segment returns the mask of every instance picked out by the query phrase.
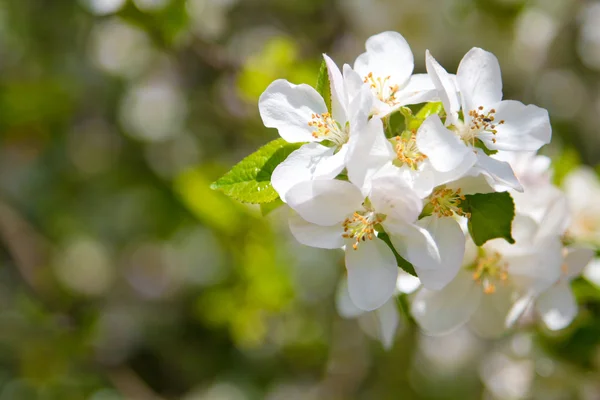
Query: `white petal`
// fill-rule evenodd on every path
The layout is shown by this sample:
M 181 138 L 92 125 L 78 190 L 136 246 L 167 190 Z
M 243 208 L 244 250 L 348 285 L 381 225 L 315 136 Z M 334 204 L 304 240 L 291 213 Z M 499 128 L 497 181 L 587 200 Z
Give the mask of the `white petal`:
M 509 328 L 513 327 L 516 322 L 521 318 L 533 303 L 536 297 L 528 293 L 519 298 L 511 307 L 505 319 L 505 327 Z
M 492 106 L 496 110 L 495 119 L 497 134 L 486 138 L 481 138 L 489 149 L 495 150 L 518 151 L 536 151 L 545 144 L 549 143 L 551 139 L 551 127 L 548 113 L 545 109 L 532 105 L 525 105 L 521 102 L 510 100 L 506 100 Z M 497 124 L 501 121 L 505 122 L 502 124 Z M 492 137 L 497 141 L 491 141 Z
M 345 275 L 340 281 L 336 293 L 336 297 L 335 302 L 337 311 L 340 316 L 344 318 L 354 318 L 365 313 L 365 311 L 357 307 L 352 301 L 349 294 L 348 285 L 348 281 Z
M 457 72 L 457 82 L 462 100 L 463 113 L 467 116 L 469 111 L 477 109 L 480 106 L 486 106 L 497 103 L 502 100 L 502 80 L 500 68 L 497 58 L 491 53 L 478 48 L 473 48 L 462 59 Z
M 374 98 L 371 91 L 367 85 L 363 85 L 349 104 L 349 112 L 350 136 L 355 135 L 367 125 L 371 112 Z
M 317 167 L 323 163 L 322 169 L 326 169 L 327 164 L 332 162 L 328 160 L 334 156 L 334 149 L 323 146 L 317 143 L 309 143 L 292 152 L 285 160 L 276 167 L 272 174 L 271 179 L 272 186 L 278 193 L 280 197 L 284 202 L 289 189 L 300 182 L 314 179 L 315 177 L 319 177 L 333 179 L 343 168 L 343 159 L 341 168 L 337 172 L 332 170 L 330 175 L 322 173 L 322 171 L 317 171 Z
M 399 316 L 394 297 L 390 298 L 383 306 L 376 310 L 376 314 L 379 322 L 379 338 L 384 348 L 388 350 L 393 346 L 394 339 L 399 323 Z
M 376 172 L 384 165 L 394 158 L 395 154 L 391 145 L 385 137 L 381 120 L 373 117 L 362 131 L 358 131 L 352 134 L 348 143 L 348 152 L 346 161 L 348 177 L 351 182 L 362 189 L 365 195 L 369 192 L 371 185 L 371 179 Z
M 332 115 L 335 120 L 343 126 L 348 121 L 347 112 L 347 96 L 344 83 L 344 79 L 339 69 L 333 60 L 325 54 L 323 54 L 327 67 L 330 84 Z
M 487 338 L 496 338 L 506 331 L 506 319 L 511 307 L 510 297 L 511 293 L 509 287 L 497 286 L 496 291 L 492 294 L 482 294 L 479 306 L 472 315 L 469 325 L 478 335 Z
M 458 96 L 458 92 L 455 81 L 452 77 L 431 55 L 427 49 L 426 54 L 426 65 L 427 71 L 437 90 L 440 98 L 444 106 L 447 116 L 445 123 L 447 125 L 451 125 L 456 123 L 460 109 L 460 104 Z
M 286 198 L 288 205 L 307 221 L 324 226 L 330 226 L 341 222 L 350 214 L 360 209 L 364 199 L 358 188 L 348 182 L 337 180 L 314 180 L 301 182 L 292 187 L 287 193 Z
M 475 155 L 472 150 L 461 141 L 456 134 L 444 127 L 438 115 L 432 115 L 423 122 L 417 133 L 416 139 L 419 150 L 428 157 L 431 163 L 436 170 L 443 172 L 447 172 L 467 165 L 471 166 L 475 163 L 476 159 Z
M 437 244 L 429 231 L 417 225 L 407 225 L 392 224 L 386 220 L 383 224 L 389 235 L 392 243 L 399 254 L 413 265 L 417 271 L 418 276 L 420 270 L 427 269 L 435 270 L 440 264 L 442 260 Z
M 370 200 L 376 211 L 386 215 L 388 223 L 396 221 L 409 224 L 416 221 L 422 210 L 423 205 L 422 201 L 416 193 L 397 175 L 391 176 L 378 176 L 373 179 L 371 185 Z
M 280 136 L 288 142 L 310 142 L 315 140 L 312 135 L 313 129 L 308 124 L 312 119 L 312 114 L 321 114 L 327 112 L 327 108 L 323 99 L 315 89 L 306 84 L 296 85 L 285 80 L 279 79 L 270 84 L 262 94 L 259 99 L 259 111 L 264 124 L 266 127 L 278 129 Z
M 572 279 L 579 276 L 583 271 L 586 266 L 591 262 L 595 255 L 595 251 L 593 249 L 585 247 L 576 247 L 574 246 L 567 249 L 567 254 L 565 258 L 564 263 L 567 267 L 567 278 Z
M 508 163 L 494 159 L 488 156 L 482 151 L 476 149 L 477 160 L 476 167 L 490 179 L 489 181 L 492 185 L 497 184 L 504 185 L 519 191 L 524 191 L 520 183 L 514 174 L 512 169 Z
M 416 290 L 421 286 L 421 281 L 416 277 L 400 269 L 399 274 L 397 279 L 396 288 L 398 292 L 408 294 L 412 293 Z
M 398 268 L 395 257 L 391 250 L 382 240 L 376 239 L 359 243 L 358 250 L 354 250 L 351 245 L 346 247 L 346 266 L 348 273 L 348 284 L 350 297 L 355 305 L 360 308 L 368 311 L 376 309 L 380 307 L 393 295 L 396 283 L 398 272 Z
M 479 304 L 481 296 L 481 288 L 476 285 L 467 271 L 461 271 L 454 280 L 443 289 L 439 291 L 434 291 L 423 288 L 418 292 L 413 300 L 411 308 L 411 312 L 416 321 L 424 331 L 430 334 L 439 335 L 450 332 L 466 323 L 475 311 Z
M 454 279 L 461 267 L 465 250 L 465 236 L 460 226 L 457 221 L 450 217 L 439 218 L 435 217 L 425 217 L 417 223 L 428 230 L 436 243 L 440 257 L 440 261 L 427 265 L 413 264 L 419 278 L 425 287 L 432 290 L 440 290 Z M 433 262 L 438 260 L 430 260 Z
M 346 89 L 346 93 L 348 98 L 348 103 L 349 105 L 359 92 L 363 86 L 366 86 L 362 78 L 357 72 L 353 70 L 351 66 L 345 63 L 343 67 L 343 72 L 344 84 Z
M 387 31 L 370 37 L 366 42 L 366 48 L 367 52 L 360 55 L 355 62 L 354 68 L 360 75 L 364 79 L 371 71 L 375 77 L 379 77 L 383 79 L 389 76 L 391 85 L 397 84 L 403 87 L 410 77 L 414 67 L 414 61 L 412 51 L 403 36 L 396 32 Z
M 584 270 L 583 275 L 589 282 L 600 288 L 600 259 L 596 258 L 587 265 Z
M 298 242 L 308 246 L 327 249 L 334 249 L 341 248 L 344 244 L 344 240 L 342 236 L 344 232 L 342 224 L 337 224 L 330 226 L 323 226 L 314 224 L 306 221 L 296 213 L 292 211 L 289 217 L 289 227 L 291 232 Z
M 555 187 L 549 184 L 545 191 L 538 191 L 533 193 L 545 196 L 546 204 L 543 203 L 540 205 L 545 206 L 546 210 L 540 221 L 538 233 L 537 234 L 539 237 L 556 235 L 561 236 L 565 233 L 571 221 L 571 211 L 566 197 L 562 191 Z M 527 197 L 528 193 L 531 197 L 533 191 L 523 193 L 523 197 Z
M 549 238 L 539 243 L 535 243 L 535 253 L 512 256 L 505 256 L 504 260 L 508 265 L 508 273 L 511 278 L 514 285 L 523 293 L 540 293 L 548 288 L 558 280 L 561 276 L 562 254 L 562 244 L 558 238 Z
M 545 292 L 537 299 L 536 306 L 537 309 L 547 327 L 552 330 L 559 330 L 568 326 L 576 316 L 578 309 L 576 301 L 569 285 L 569 281 L 565 280 L 560 282 Z
M 395 108 L 406 105 L 423 103 L 433 101 L 439 98 L 439 95 L 430 77 L 426 74 L 415 74 L 410 77 L 410 79 L 404 87 L 395 94 L 396 101 Z

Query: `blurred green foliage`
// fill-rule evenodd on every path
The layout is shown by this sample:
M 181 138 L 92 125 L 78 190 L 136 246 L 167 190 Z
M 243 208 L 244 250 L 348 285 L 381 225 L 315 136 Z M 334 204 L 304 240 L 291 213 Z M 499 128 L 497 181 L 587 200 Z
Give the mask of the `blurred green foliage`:
M 2 243 L 0 287 L 0 400 L 9 399 L 234 399 L 477 399 L 487 390 L 481 369 L 489 355 L 507 351 L 514 358 L 534 360 L 531 398 L 545 398 L 548 387 L 560 398 L 597 398 L 600 363 L 600 299 L 597 288 L 585 282 L 575 282 L 583 311 L 573 326 L 555 335 L 534 329 L 491 342 L 464 331 L 442 340 L 423 337 L 405 314 L 393 351 L 385 352 L 362 331 L 372 329 L 368 316 L 359 320 L 341 320 L 334 308 L 335 287 L 344 268 L 341 254 L 300 247 L 288 234 L 285 206 L 273 211 L 235 203 L 208 186 L 235 163 L 278 135 L 261 125 L 256 100 L 270 82 L 281 77 L 293 82 L 315 84 L 323 51 L 342 65 L 361 53 L 366 37 L 389 28 L 402 32 L 413 46 L 418 72 L 424 72 L 422 56 L 426 47 L 451 71 L 470 46 L 483 46 L 499 55 L 503 70 L 507 97 L 540 103 L 554 116 L 556 144 L 546 151 L 557 158 L 557 183 L 580 161 L 593 165 L 599 160 L 595 104 L 598 73 L 574 48 L 582 47 L 578 15 L 586 10 L 580 2 L 468 1 L 447 2 L 295 0 L 0 0 L 0 239 Z M 527 353 L 517 344 L 535 337 Z M 543 37 L 527 33 L 532 25 Z

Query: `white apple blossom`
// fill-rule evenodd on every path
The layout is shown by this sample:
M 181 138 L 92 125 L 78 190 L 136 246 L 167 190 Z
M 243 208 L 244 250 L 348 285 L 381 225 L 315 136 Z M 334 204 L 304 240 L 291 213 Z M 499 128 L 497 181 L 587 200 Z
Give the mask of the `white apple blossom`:
M 568 326 L 576 316 L 578 309 L 577 303 L 570 286 L 571 281 L 580 275 L 584 269 L 590 262 L 594 256 L 594 252 L 591 248 L 576 247 L 566 248 L 566 253 L 563 264 L 561 266 L 562 274 L 558 281 L 550 288 L 542 293 L 535 301 L 536 309 L 545 324 L 549 329 L 554 330 L 562 329 Z
M 568 229 L 568 234 L 572 239 L 600 246 L 600 201 L 600 180 L 594 170 L 588 167 L 581 167 L 570 173 L 565 179 L 564 184 L 565 192 L 568 200 L 572 218 L 572 222 Z
M 382 241 L 375 236 L 383 228 L 400 254 L 412 263 L 418 275 L 429 277 L 422 283 L 428 287 L 439 289 L 453 278 L 445 270 L 437 274 L 432 270 L 440 268 L 442 259 L 447 260 L 452 264 L 461 259 L 464 251 L 460 241 L 461 229 L 442 220 L 430 231 L 430 225 L 425 228 L 417 220 L 422 210 L 422 200 L 399 177 L 383 176 L 373 180 L 371 190 L 367 197 L 353 183 L 337 180 L 315 180 L 298 183 L 287 192 L 288 205 L 298 214 L 290 217 L 290 229 L 298 241 L 309 246 L 334 249 L 345 246 L 346 261 L 350 295 L 354 304 L 364 310 L 373 310 L 382 306 L 394 292 L 398 269 L 393 251 Z
M 282 79 L 274 81 L 259 98 L 259 112 L 266 127 L 277 128 L 281 137 L 290 143 L 309 142 L 287 156 L 289 157 L 276 167 L 271 177 L 272 184 L 282 200 L 286 202 L 286 192 L 295 184 L 304 180 L 321 179 L 333 179 L 345 168 L 347 150 L 360 131 L 368 129 L 367 125 L 373 99 L 368 89 L 355 81 L 361 79 L 346 65 L 344 77 L 335 64 L 328 56 L 324 55 L 331 84 L 331 101 L 332 113 L 328 112 L 325 102 L 319 93 L 307 84 L 296 85 Z M 322 145 L 325 140 L 328 145 Z
M 525 105 L 517 101 L 502 100 L 502 82 L 499 64 L 494 55 L 479 48 L 473 48 L 465 55 L 460 64 L 454 80 L 428 52 L 426 56 L 427 71 L 438 90 L 446 112 L 445 124 L 442 123 L 438 115 L 432 115 L 423 124 L 421 131 L 417 137 L 417 145 L 438 169 L 444 168 L 450 170 L 476 157 L 475 168 L 489 178 L 491 182 L 521 190 L 521 186 L 507 163 L 490 157 L 479 147 L 484 146 L 491 150 L 520 151 L 535 151 L 551 140 L 551 129 L 547 111 L 534 105 Z
M 466 250 L 462 268 L 454 280 L 441 290 L 420 289 L 413 301 L 411 311 L 418 324 L 429 334 L 443 334 L 451 331 L 468 322 L 480 333 L 486 335 L 496 335 L 504 329 L 506 319 L 514 302 L 521 293 L 541 293 L 555 283 L 560 275 L 562 245 L 557 236 L 546 233 L 544 224 L 539 224 L 529 217 L 517 215 L 513 223 L 513 236 L 516 243 L 511 245 L 502 239 L 489 240 L 479 249 L 469 240 Z
M 371 89 L 375 99 L 372 112 L 380 118 L 390 114 L 402 106 L 421 103 L 433 100 L 438 96 L 433 84 L 427 74 L 412 74 L 414 67 L 414 59 L 410 47 L 402 35 L 396 32 L 388 31 L 370 37 L 366 42 L 366 52 L 357 57 L 354 65 L 354 69 Z

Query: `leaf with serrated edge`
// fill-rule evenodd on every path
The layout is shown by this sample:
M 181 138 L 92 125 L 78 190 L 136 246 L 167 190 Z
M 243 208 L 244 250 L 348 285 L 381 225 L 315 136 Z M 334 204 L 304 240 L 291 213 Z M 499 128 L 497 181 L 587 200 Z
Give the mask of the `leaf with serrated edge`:
M 277 139 L 262 147 L 254 153 L 248 156 L 241 161 L 222 177 L 211 185 L 212 189 L 221 191 L 230 197 L 244 203 L 248 203 L 259 204 L 273 202 L 279 197 L 277 192 L 273 188 L 271 184 L 271 176 L 275 167 L 285 160 L 289 154 L 300 147 L 304 143 L 289 143 L 282 139 Z
M 261 215 L 265 216 L 267 215 L 284 204 L 284 202 L 279 198 L 281 197 L 277 197 L 274 201 L 268 203 L 264 203 L 260 204 Z
M 470 213 L 468 228 L 472 238 L 476 245 L 480 246 L 489 240 L 497 238 L 503 238 L 509 243 L 514 244 L 515 242 L 511 233 L 512 224 L 515 214 L 514 201 L 508 192 L 501 192 L 499 193 L 475 194 L 465 196 L 465 200 L 461 202 L 461 207 L 465 212 Z

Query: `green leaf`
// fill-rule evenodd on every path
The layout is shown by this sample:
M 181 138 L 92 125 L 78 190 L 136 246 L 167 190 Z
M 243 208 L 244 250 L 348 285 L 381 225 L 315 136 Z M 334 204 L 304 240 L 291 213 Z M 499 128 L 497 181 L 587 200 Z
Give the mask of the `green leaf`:
M 420 109 L 418 113 L 410 118 L 407 122 L 407 129 L 411 131 L 416 131 L 421 125 L 425 119 L 434 114 L 440 114 L 444 111 L 443 106 L 441 102 L 431 102 L 426 104 Z
M 398 266 L 406 272 L 414 276 L 417 276 L 415 271 L 413 265 L 402 257 L 396 250 L 393 245 L 390 239 L 388 233 L 381 231 L 379 231 L 377 237 L 385 242 L 392 251 L 396 259 Z
M 269 203 L 274 201 L 278 198 L 278 194 L 271 185 L 271 176 L 275 167 L 287 158 L 289 154 L 300 147 L 303 143 L 289 143 L 282 139 L 277 139 L 262 147 L 254 153 L 248 156 L 241 161 L 222 177 L 211 185 L 212 189 L 221 191 L 230 197 L 242 202 L 256 204 Z
M 261 214 L 264 216 L 268 215 L 271 212 L 283 205 L 284 203 L 279 197 L 273 201 L 268 203 L 261 203 L 260 206 Z
M 330 83 L 327 66 L 325 61 L 323 60 L 320 68 L 317 80 L 316 89 L 318 93 L 322 96 L 324 100 L 328 110 L 331 114 L 331 90 Z
M 514 202 L 509 193 L 505 192 L 494 193 L 467 195 L 461 203 L 461 207 L 463 211 L 470 214 L 468 225 L 469 231 L 476 245 L 480 246 L 489 240 L 497 238 L 503 238 L 509 243 L 514 244 L 515 242 L 511 233 L 512 222 L 514 218 L 515 214 Z

